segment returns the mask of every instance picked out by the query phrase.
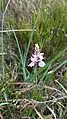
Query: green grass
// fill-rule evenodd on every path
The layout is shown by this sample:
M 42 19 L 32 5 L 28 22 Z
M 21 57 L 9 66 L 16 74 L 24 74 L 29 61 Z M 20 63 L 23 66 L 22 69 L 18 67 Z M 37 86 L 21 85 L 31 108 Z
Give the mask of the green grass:
M 67 69 L 62 69 L 64 68 L 62 67 L 67 65 L 67 37 L 65 36 L 67 33 L 67 26 L 66 28 L 67 21 L 66 16 L 67 18 L 67 8 L 65 2 L 61 2 L 61 0 L 58 2 L 57 0 L 53 3 L 45 2 L 45 0 L 40 2 L 39 6 L 38 11 L 33 13 L 32 15 L 32 19 L 27 21 L 23 18 L 23 14 L 18 21 L 16 14 L 21 14 L 21 12 L 17 11 L 17 13 L 15 8 L 12 9 L 12 2 L 9 0 L 6 5 L 5 5 L 4 1 L 0 1 L 0 8 L 3 13 L 2 20 L 2 29 L 1 36 L 2 52 L 0 51 L 2 54 L 2 61 L 1 65 L 2 69 L 2 74 L 0 74 L 0 111 L 3 118 L 8 119 L 22 119 L 26 117 L 26 118 L 33 119 L 53 119 L 53 117 L 56 119 L 66 119 L 67 114 L 67 101 L 66 103 L 67 97 Z M 28 60 L 33 52 L 35 43 L 38 43 L 42 52 L 43 51 L 45 55 L 46 60 L 45 61 L 46 65 L 42 68 L 38 67 L 34 67 L 32 68 L 28 67 Z M 62 75 L 60 75 L 60 78 L 57 78 L 55 74 L 61 71 Z M 7 52 L 6 56 L 5 57 L 4 52 Z M 17 4 L 18 8 L 19 4 Z M 5 32 L 3 31 L 5 28 Z M 12 15 L 10 14 L 13 13 Z

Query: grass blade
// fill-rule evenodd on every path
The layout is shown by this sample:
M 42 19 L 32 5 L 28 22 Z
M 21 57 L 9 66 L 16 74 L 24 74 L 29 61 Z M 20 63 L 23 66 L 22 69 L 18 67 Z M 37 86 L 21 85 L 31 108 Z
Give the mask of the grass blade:
M 30 38 L 27 48 L 25 55 L 25 63 L 26 65 L 27 53 L 28 55 L 30 45 L 32 41 L 33 36 L 37 23 L 37 21 L 38 17 L 37 17 L 34 24 L 32 32 Z
M 22 66 L 23 73 L 24 81 L 26 81 L 26 72 L 24 64 L 24 56 L 22 56 L 22 54 L 18 40 L 15 32 L 13 29 L 14 28 L 12 28 L 15 39 L 17 44 L 20 57 Z
M 2 64 L 3 74 L 4 76 L 4 69 L 5 71 L 4 62 L 4 39 L 3 32 L 2 33 L 1 32 L 1 36 L 2 48 Z M 3 13 L 2 22 L 2 30 L 3 31 L 3 30 L 4 24 L 4 20 L 5 14 L 8 8 L 10 1 L 11 0 L 9 0 L 7 4 Z
M 43 71 L 49 67 L 49 65 L 51 65 L 63 54 L 66 50 L 67 52 L 67 47 L 62 51 L 61 51 L 50 61 L 46 64 L 44 68 L 40 68 L 38 71 L 38 74 L 42 73 Z

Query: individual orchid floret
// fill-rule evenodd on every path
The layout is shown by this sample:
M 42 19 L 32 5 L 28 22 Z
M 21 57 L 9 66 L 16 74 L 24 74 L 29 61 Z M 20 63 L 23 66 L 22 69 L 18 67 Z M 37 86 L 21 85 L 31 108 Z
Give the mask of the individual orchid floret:
M 40 53 L 39 47 L 38 44 L 35 44 L 35 50 L 33 55 L 32 53 L 31 60 L 30 58 L 31 62 L 28 66 L 32 67 L 36 65 L 42 67 L 46 66 L 45 65 L 45 62 L 43 61 L 44 57 L 43 58 L 44 53 Z

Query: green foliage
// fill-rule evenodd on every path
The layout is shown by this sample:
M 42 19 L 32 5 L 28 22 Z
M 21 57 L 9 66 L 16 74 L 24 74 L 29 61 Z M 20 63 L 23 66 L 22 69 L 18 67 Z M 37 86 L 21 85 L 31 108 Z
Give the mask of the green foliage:
M 3 74 L 1 74 L 0 79 L 0 109 L 5 119 L 20 119 L 24 118 L 39 119 L 39 118 L 44 119 L 41 117 L 50 118 L 51 118 L 56 115 L 57 119 L 66 118 L 67 108 L 67 100 L 66 102 L 67 96 L 67 89 L 66 91 L 67 85 L 66 86 L 67 80 L 67 69 L 65 69 L 63 73 L 63 77 L 59 78 L 56 78 L 56 72 L 61 69 L 63 65 L 67 64 L 67 54 L 66 56 L 67 50 L 67 4 L 65 4 L 65 1 L 63 2 L 56 0 L 53 2 L 43 1 L 41 0 L 40 5 L 40 6 L 36 12 L 32 14 L 32 19 L 26 21 L 22 13 L 22 15 L 21 16 L 21 12 L 16 10 L 19 7 L 12 7 L 11 2 L 10 4 L 9 11 L 7 6 L 7 11 L 5 15 L 3 13 L 2 30 L 5 28 L 6 32 L 1 34 L 2 46 L 2 69 Z M 39 44 L 40 48 L 45 54 L 47 60 L 45 61 L 46 65 L 42 68 L 37 67 L 31 68 L 28 67 L 28 62 L 29 54 L 30 56 L 33 51 L 35 42 Z M 21 31 L 17 32 L 13 31 L 16 29 L 28 29 L 32 31 Z M 6 58 L 8 61 L 4 60 L 4 51 L 8 51 L 8 58 L 6 54 Z M 6 30 L 10 30 L 11 29 L 10 33 Z M 3 4 L 1 0 L 0 5 Z M 10 49 L 14 47 L 14 50 Z M 43 2 L 45 2 L 45 6 L 44 4 Z M 9 56 L 9 60 L 8 59 Z
M 6 23 L 7 21 L 7 27 L 11 28 L 12 25 L 14 29 L 23 29 L 27 28 L 29 29 L 33 28 L 34 22 L 35 24 L 36 17 L 38 17 L 38 19 L 36 29 L 36 33 L 35 31 L 33 38 L 33 42 L 30 44 L 33 45 L 34 43 L 38 43 L 42 49 L 45 53 L 45 55 L 47 55 L 52 54 L 51 55 L 55 54 L 60 50 L 61 50 L 66 46 L 67 42 L 67 25 L 66 27 L 67 20 L 66 15 L 67 17 L 67 4 L 63 4 L 63 2 L 59 1 L 61 2 L 56 1 L 58 2 L 53 3 L 55 2 L 51 3 L 53 4 L 46 3 L 44 7 L 43 3 L 41 7 L 40 5 L 40 7 L 39 11 L 38 11 L 32 15 L 32 20 L 27 22 L 28 21 L 25 21 L 23 14 L 21 15 L 20 16 L 21 12 L 16 10 L 18 9 L 17 8 L 15 9 L 13 8 L 14 11 L 12 15 L 12 11 L 10 11 L 10 14 L 7 14 Z M 19 42 L 21 46 L 21 48 L 23 48 L 27 46 L 30 36 L 30 32 L 19 32 L 18 31 L 17 36 L 19 40 Z
M 38 21 L 36 31 L 36 32 L 34 37 L 35 43 L 37 38 L 37 41 L 45 52 L 45 54 L 48 54 L 48 56 L 50 52 L 51 55 L 55 54 L 60 50 L 61 50 L 66 46 L 67 42 L 67 36 L 66 38 L 67 30 L 67 25 L 66 27 L 67 19 L 67 3 L 66 5 L 59 3 L 57 3 L 53 6 L 50 5 L 52 4 L 48 5 L 47 5 L 41 8 L 38 14 Z M 35 20 L 34 17 L 33 15 L 33 20 Z

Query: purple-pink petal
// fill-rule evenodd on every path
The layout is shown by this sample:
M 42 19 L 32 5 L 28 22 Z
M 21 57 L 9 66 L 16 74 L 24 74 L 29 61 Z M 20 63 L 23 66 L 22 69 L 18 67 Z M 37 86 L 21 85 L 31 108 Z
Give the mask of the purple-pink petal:
M 33 67 L 35 64 L 36 63 L 32 62 L 27 66 Z

